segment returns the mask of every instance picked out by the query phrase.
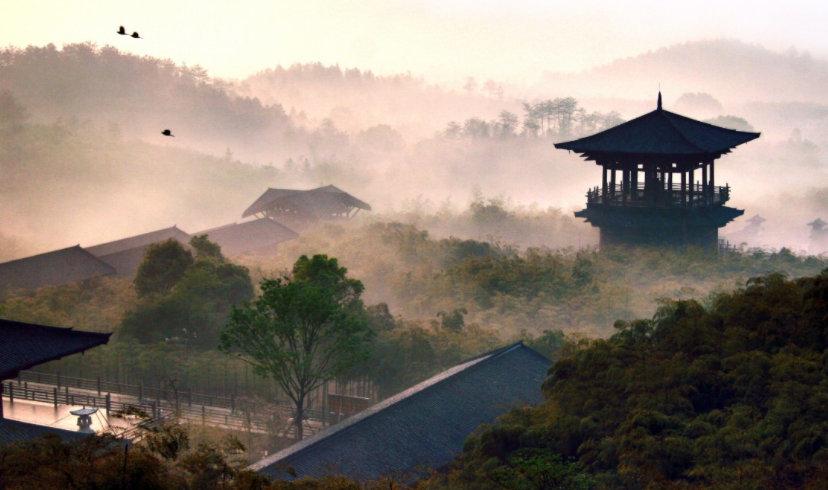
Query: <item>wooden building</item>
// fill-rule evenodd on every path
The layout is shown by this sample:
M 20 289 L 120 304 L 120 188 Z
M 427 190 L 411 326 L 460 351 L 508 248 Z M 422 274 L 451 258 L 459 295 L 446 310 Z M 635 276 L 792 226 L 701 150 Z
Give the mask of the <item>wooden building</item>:
M 731 130 L 699 121 L 664 110 L 659 92 L 656 110 L 591 136 L 556 144 L 555 148 L 573 151 L 602 168 L 602 184 L 587 191 L 587 208 L 574 213 L 600 229 L 600 245 L 694 245 L 714 249 L 718 242 L 718 229 L 745 212 L 725 205 L 730 198 L 731 187 L 716 185 L 715 160 L 740 145 L 759 137 L 760 133 Z
M 370 205 L 346 192 L 332 185 L 306 190 L 270 188 L 245 210 L 242 217 L 254 216 L 270 218 L 298 230 L 311 223 L 323 220 L 348 219 L 352 217 L 361 210 L 372 210 Z

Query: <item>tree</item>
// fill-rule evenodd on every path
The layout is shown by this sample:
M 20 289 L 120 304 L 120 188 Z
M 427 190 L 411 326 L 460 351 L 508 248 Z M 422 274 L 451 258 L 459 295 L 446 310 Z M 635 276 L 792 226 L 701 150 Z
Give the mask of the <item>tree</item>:
M 337 259 L 315 254 L 311 259 L 304 255 L 295 262 L 291 275 L 261 281 L 261 296 L 251 304 L 234 309 L 222 334 L 221 348 L 226 352 L 235 354 L 253 366 L 258 374 L 273 378 L 288 397 L 293 401 L 295 409 L 294 418 L 297 439 L 302 439 L 307 396 L 325 382 L 343 374 L 367 357 L 373 336 L 361 298 L 364 287 L 360 281 L 347 277 L 347 269 L 338 265 Z
M 190 251 L 186 250 L 179 242 L 173 239 L 148 246 L 144 259 L 139 267 L 134 280 L 134 284 L 139 296 L 144 297 L 156 294 L 162 294 L 168 292 L 184 275 L 185 271 L 193 264 L 194 259 Z
M 190 245 L 196 252 L 196 257 L 200 259 L 203 258 L 212 258 L 221 260 L 225 260 L 221 251 L 221 247 L 216 243 L 209 240 L 207 234 L 193 236 L 190 241 Z

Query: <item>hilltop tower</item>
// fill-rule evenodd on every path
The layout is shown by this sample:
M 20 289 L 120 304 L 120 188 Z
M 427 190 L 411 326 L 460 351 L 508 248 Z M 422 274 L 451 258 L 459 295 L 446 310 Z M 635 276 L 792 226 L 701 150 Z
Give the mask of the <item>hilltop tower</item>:
M 715 160 L 737 146 L 759 137 L 760 133 L 732 130 L 702 122 L 664 110 L 659 92 L 656 110 L 591 136 L 556 144 L 555 148 L 573 151 L 602 167 L 602 184 L 587 191 L 587 207 L 575 214 L 600 229 L 600 245 L 657 245 L 680 246 L 692 245 L 715 249 L 718 243 L 718 229 L 742 214 L 743 210 L 725 206 L 730 197 L 730 187 L 715 185 Z

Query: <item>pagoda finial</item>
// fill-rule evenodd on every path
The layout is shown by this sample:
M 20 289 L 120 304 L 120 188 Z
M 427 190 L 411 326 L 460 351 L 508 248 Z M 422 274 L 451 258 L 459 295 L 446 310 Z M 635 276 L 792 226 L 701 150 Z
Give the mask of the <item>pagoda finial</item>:
M 662 95 L 660 90 L 658 91 L 657 104 L 657 110 L 662 110 Z

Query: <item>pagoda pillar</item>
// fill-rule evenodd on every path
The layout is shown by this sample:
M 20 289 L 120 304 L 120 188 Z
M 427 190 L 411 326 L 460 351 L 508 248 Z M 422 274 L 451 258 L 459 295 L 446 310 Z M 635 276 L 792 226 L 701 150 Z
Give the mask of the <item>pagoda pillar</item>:
M 686 173 L 684 169 L 682 169 L 681 172 L 681 199 L 682 207 L 686 207 L 687 206 L 686 183 Z
M 694 202 L 693 204 L 694 199 L 695 187 L 694 174 L 695 168 L 691 167 L 688 172 L 689 188 L 689 206 L 693 208 Z
M 604 164 L 602 164 L 602 204 L 608 204 L 607 197 L 608 190 L 607 181 L 607 166 Z
M 712 188 L 715 188 L 715 180 L 714 175 L 715 161 L 711 160 L 710 163 L 710 184 Z
M 613 197 L 615 195 L 616 183 L 616 170 L 614 164 L 613 165 L 611 169 L 610 180 L 610 193 Z
M 708 168 L 708 162 L 704 162 L 702 165 L 702 194 L 706 205 L 708 201 L 709 192 L 708 181 L 708 174 L 707 170 Z

